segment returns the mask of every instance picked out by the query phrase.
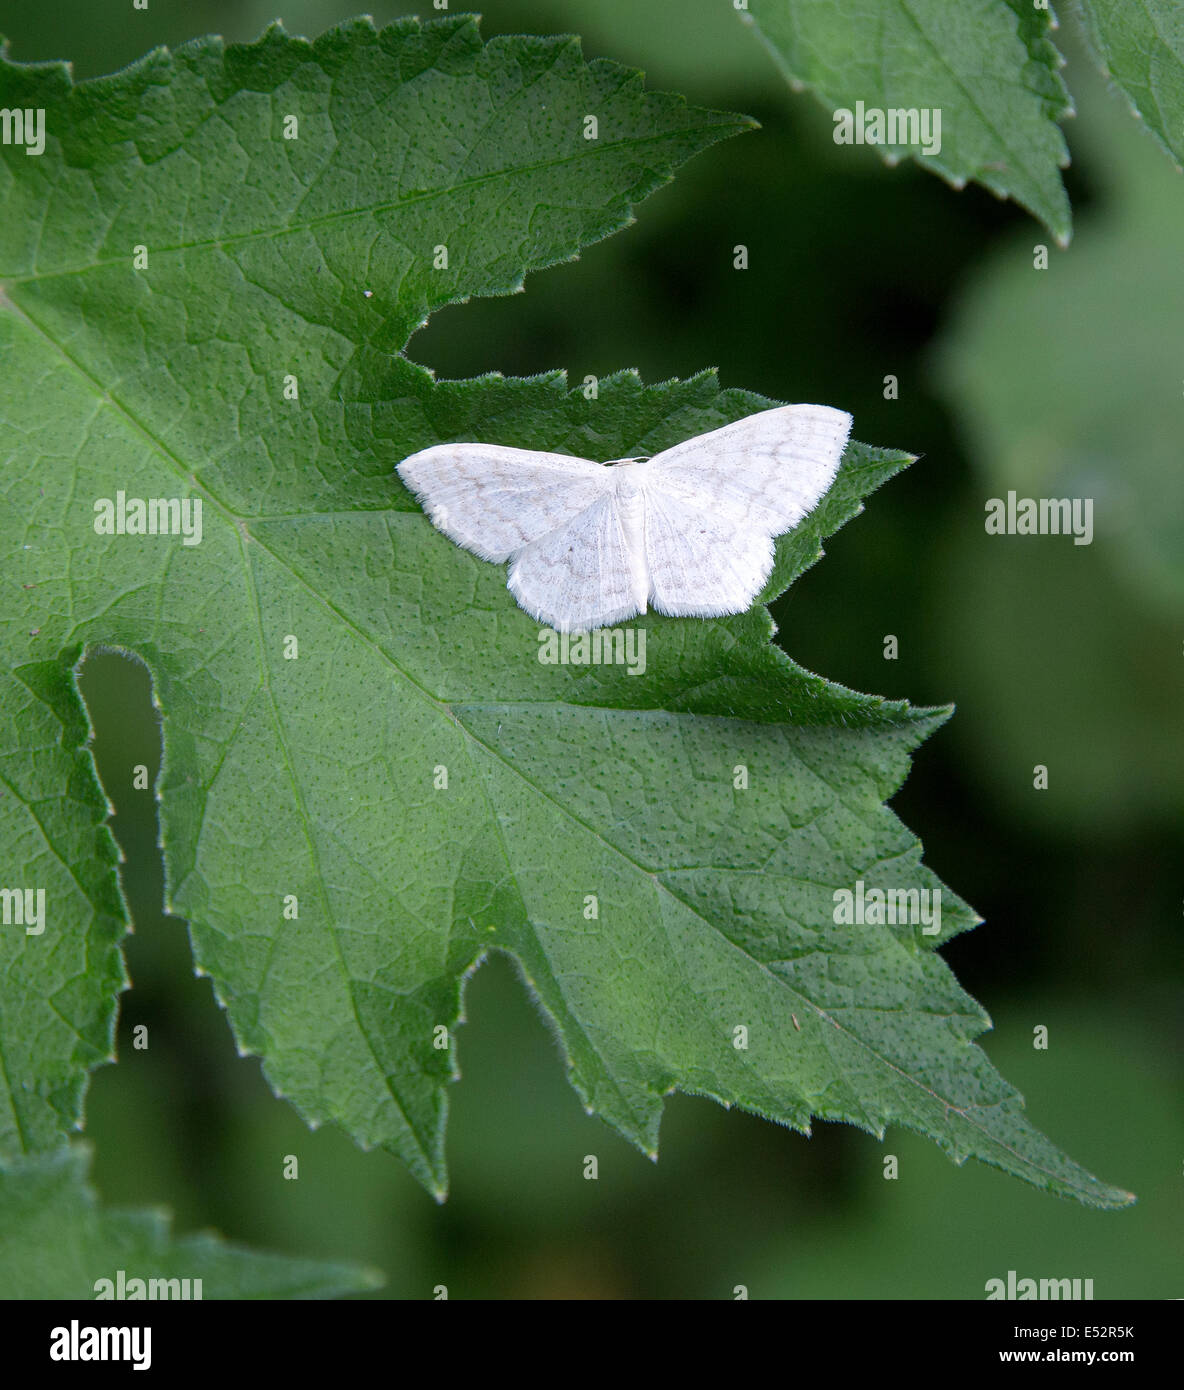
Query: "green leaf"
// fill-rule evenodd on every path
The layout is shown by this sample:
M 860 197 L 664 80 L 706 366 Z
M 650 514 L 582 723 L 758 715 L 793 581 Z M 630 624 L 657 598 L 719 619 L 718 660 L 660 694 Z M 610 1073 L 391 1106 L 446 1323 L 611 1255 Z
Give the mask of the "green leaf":
M 1097 543 L 1121 550 L 1124 569 L 1134 583 L 1162 599 L 1166 613 L 1177 614 L 1184 599 L 1184 477 L 1179 466 L 1180 385 L 1176 346 L 1184 313 L 1184 275 L 1180 271 L 1177 232 L 1184 223 L 1184 188 L 1125 119 L 1109 119 L 1103 93 L 1087 91 L 1094 104 L 1077 122 L 1081 149 L 1092 154 L 1107 188 L 1106 202 L 1092 216 L 1071 256 L 1054 256 L 1046 271 L 1034 269 L 1031 239 L 1011 242 L 974 281 L 952 326 L 948 351 L 934 359 L 952 391 L 964 403 L 968 424 L 994 488 L 1036 496 L 1090 495 L 1100 488 Z M 1091 331 L 1081 332 L 1081 305 L 1089 296 Z
M 230 1245 L 209 1232 L 177 1239 L 171 1233 L 171 1218 L 160 1210 L 102 1210 L 87 1180 L 90 1159 L 85 1147 L 70 1147 L 52 1153 L 0 1161 L 0 1299 L 92 1299 L 107 1289 L 95 1288 L 99 1281 L 134 1280 L 188 1280 L 188 1296 L 204 1299 L 327 1298 L 378 1287 L 382 1276 L 359 1267 L 255 1252 Z M 180 1297 L 186 1285 L 174 1285 L 171 1297 Z
M 689 108 L 681 98 L 643 92 L 639 75 L 607 62 L 584 64 L 576 40 L 498 39 L 484 47 L 471 18 L 424 25 L 408 20 L 377 33 L 367 21 L 346 24 L 311 44 L 274 28 L 249 48 L 208 39 L 150 56 L 117 76 L 72 86 L 66 65 L 17 66 L 0 58 L 0 107 L 47 111 L 47 146 L 38 158 L 16 144 L 0 145 L 0 351 L 6 380 L 27 383 L 0 403 L 2 544 L 15 599 L 0 614 L 8 735 L 0 744 L 0 833 L 5 865 L 25 865 L 24 887 L 45 889 L 55 924 L 44 937 L 0 933 L 7 993 L 0 1019 L 0 1152 L 42 1149 L 79 1124 L 86 1069 L 111 1056 L 116 997 L 125 982 L 118 944 L 124 928 L 104 799 L 96 781 L 71 667 L 83 642 L 135 645 L 162 683 L 161 651 L 191 701 L 218 704 L 211 681 L 258 686 L 259 633 L 235 588 L 244 577 L 244 536 L 220 525 L 196 548 L 101 542 L 92 528 L 95 497 L 173 495 L 194 476 L 213 514 L 386 507 L 399 452 L 387 432 L 411 429 L 395 401 L 343 398 L 363 359 L 354 344 L 405 340 L 432 307 L 472 294 L 509 292 L 527 271 L 562 259 L 630 221 L 630 208 L 691 154 L 750 125 L 745 118 Z M 187 730 L 170 720 L 165 773 L 166 822 L 196 827 L 209 791 L 195 781 L 194 744 L 212 754 L 242 713 Z M 192 867 L 180 827 L 170 831 L 170 868 L 179 883 Z M 287 374 L 299 380 L 300 404 L 281 398 Z M 584 139 L 584 115 L 598 115 L 598 140 Z M 148 270 L 133 270 L 134 247 L 148 247 Z M 437 245 L 448 244 L 450 269 L 435 269 Z M 299 119 L 297 139 L 282 138 L 288 115 Z
M 1184 221 L 1184 185 L 1087 69 L 1079 81 L 1075 144 L 1102 194 L 1081 225 L 1072 252 L 1036 270 L 1030 237 L 1010 239 L 972 277 L 931 364 L 957 412 L 982 481 L 981 501 L 1018 497 L 1091 499 L 1094 534 L 1088 547 L 1055 537 L 985 537 L 980 509 L 971 536 L 957 536 L 949 559 L 955 575 L 943 644 L 961 684 L 983 703 L 976 722 L 982 734 L 969 749 L 1012 816 L 1038 819 L 1058 833 L 1140 832 L 1152 816 L 1177 817 L 1184 802 L 1184 761 L 1172 754 L 1184 691 L 1177 627 L 1184 596 L 1184 479 L 1179 460 L 1181 383 L 1178 345 L 1184 300 L 1177 238 Z M 1057 770 L 1056 787 L 1036 798 L 1013 770 L 1038 761 Z M 1081 652 L 1109 653 L 1087 681 L 1081 679 Z M 1039 590 L 1043 611 L 1034 615 L 1025 596 Z M 1082 305 L 1089 303 L 1088 331 L 1083 331 Z
M 1132 109 L 1170 155 L 1179 170 L 1184 159 L 1184 14 L 1176 0 L 1140 0 L 1136 5 L 1119 0 L 1080 0 L 1079 7 L 1086 33 L 1104 73 L 1122 89 Z
M 427 311 L 449 299 L 499 291 L 626 221 L 629 206 L 693 151 L 747 123 L 642 93 L 636 77 L 608 63 L 585 66 L 571 42 L 511 38 L 482 47 L 471 22 L 345 27 L 308 46 L 273 31 L 254 48 L 221 50 L 210 40 L 57 96 L 62 152 L 5 164 L 22 210 L 1 253 L 0 358 L 34 388 L 5 398 L 4 545 L 21 584 L 2 634 L 12 676 L 2 692 L 6 841 L 31 884 L 49 884 L 49 926 L 42 938 L 4 932 L 0 945 L 26 971 L 31 1028 L 44 1036 L 8 1074 L 8 1145 L 44 1143 L 70 1109 L 92 1054 L 73 1056 L 84 1019 L 99 1051 L 117 978 L 112 871 L 71 668 L 84 651 L 106 643 L 138 654 L 151 669 L 165 733 L 160 807 L 169 908 L 189 920 L 197 968 L 211 976 L 242 1051 L 260 1054 L 269 1082 L 312 1123 L 335 1119 L 363 1145 L 388 1147 L 436 1194 L 445 1192 L 444 1129 L 466 978 L 490 950 L 511 955 L 555 1030 L 584 1103 L 652 1154 L 665 1094 L 678 1087 L 808 1130 L 811 1114 L 881 1132 L 892 1121 L 929 1133 L 957 1160 L 973 1154 L 1039 1185 L 1099 1206 L 1130 1200 L 1074 1166 L 1023 1120 L 1021 1102 L 970 1041 L 989 1024 L 932 949 L 978 919 L 947 889 L 936 937 L 915 926 L 837 925 L 834 892 L 857 884 L 937 890 L 915 839 L 882 804 L 904 778 L 911 750 L 948 715 L 856 694 L 802 671 L 773 646 L 766 608 L 711 623 L 645 617 L 646 669 L 541 664 L 538 627 L 508 597 L 503 568 L 482 563 L 433 530 L 391 471 L 410 451 L 458 437 L 605 458 L 653 452 L 774 403 L 718 386 L 713 374 L 647 388 L 630 372 L 603 380 L 591 401 L 561 375 L 442 383 L 396 354 Z M 852 444 L 828 498 L 779 548 L 770 599 L 819 557 L 822 543 L 908 456 Z M 93 532 L 93 503 L 122 489 L 128 498 L 189 497 L 203 501 L 202 542 Z M 100 930 L 106 983 L 74 995 Z M 8 84 L 65 83 L 61 69 L 7 69 Z M 287 149 L 279 132 L 295 110 L 307 135 Z M 94 883 L 70 870 L 99 841 Z M 584 115 L 598 113 L 599 139 L 584 141 Z M 450 246 L 448 272 L 432 268 L 437 245 Z M 149 269 L 131 268 L 137 244 L 149 246 Z
M 908 156 L 960 189 L 970 179 L 1028 209 L 1065 245 L 1071 234 L 1070 209 L 1059 170 L 1070 162 L 1058 121 L 1071 113 L 1071 101 L 1058 73 L 1062 62 L 1050 39 L 1051 12 L 1032 8 L 1031 0 L 858 0 L 837 7 L 832 0 L 750 0 L 745 18 L 752 22 L 788 81 L 796 88 L 809 87 L 831 111 L 875 108 L 941 112 L 941 151 L 923 154 L 916 144 L 879 145 L 889 163 Z

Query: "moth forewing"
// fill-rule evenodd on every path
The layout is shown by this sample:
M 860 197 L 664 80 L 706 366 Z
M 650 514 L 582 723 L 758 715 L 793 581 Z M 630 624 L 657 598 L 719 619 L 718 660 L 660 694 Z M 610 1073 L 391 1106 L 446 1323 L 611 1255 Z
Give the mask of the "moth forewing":
M 652 608 L 673 616 L 722 616 L 747 610 L 763 589 L 773 567 L 773 538 L 797 525 L 818 503 L 834 482 L 852 423 L 849 414 L 825 405 L 792 405 L 765 410 L 683 442 L 652 457 L 615 459 L 603 464 L 570 456 L 491 445 L 458 443 L 435 446 L 407 457 L 397 470 L 439 530 L 483 559 L 509 561 L 508 588 L 524 611 L 559 631 L 589 630 L 618 623 Z

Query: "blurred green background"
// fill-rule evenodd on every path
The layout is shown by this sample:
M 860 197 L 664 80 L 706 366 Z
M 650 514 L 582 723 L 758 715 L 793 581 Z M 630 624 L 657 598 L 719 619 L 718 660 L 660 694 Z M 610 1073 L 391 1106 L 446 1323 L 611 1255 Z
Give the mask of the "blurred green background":
M 1031 1119 L 1091 1171 L 1140 1195 L 1134 1210 L 1099 1214 L 1051 1197 L 975 1163 L 957 1170 L 931 1142 L 894 1130 L 883 1143 L 847 1127 L 821 1125 L 811 1140 L 696 1098 L 670 1100 L 656 1167 L 581 1109 L 548 1033 L 506 961 L 487 962 L 470 984 L 448 1135 L 453 1195 L 439 1208 L 387 1154 L 359 1152 L 339 1131 L 310 1132 L 235 1049 L 207 980 L 193 978 L 184 924 L 165 917 L 152 799 L 131 789 L 134 764 L 158 765 L 159 739 L 145 669 L 113 655 L 89 659 L 82 678 L 134 919 L 116 1065 L 95 1075 L 87 1110 L 97 1186 L 107 1203 L 168 1205 L 182 1231 L 209 1226 L 255 1247 L 363 1261 L 386 1272 L 385 1297 L 430 1297 L 440 1283 L 455 1297 L 729 1297 L 739 1283 L 754 1297 L 983 1297 L 986 1280 L 1007 1275 L 1093 1278 L 1096 1297 L 1184 1297 L 1180 833 L 1184 808 L 1184 477 L 1179 458 L 1184 390 L 1184 183 L 1061 29 L 1079 115 L 1068 127 L 1076 238 L 1066 253 L 1031 218 L 972 186 L 959 194 L 908 164 L 886 171 L 872 151 L 832 145 L 830 117 L 807 95 L 792 95 L 726 0 L 525 0 L 489 5 L 483 32 L 580 33 L 586 52 L 645 68 L 651 85 L 758 117 L 762 130 L 708 151 L 640 209 L 638 225 L 527 282 L 526 294 L 446 308 L 413 341 L 409 354 L 448 377 L 567 368 L 573 381 L 634 365 L 651 382 L 717 365 L 724 384 L 852 410 L 859 439 L 923 455 L 871 502 L 775 610 L 785 648 L 806 667 L 860 689 L 959 709 L 919 755 L 894 808 L 925 842 L 927 862 L 987 919 L 944 953 L 997 1022 L 984 1047 L 1026 1098 Z M 270 0 L 152 1 L 149 10 L 53 1 L 0 8 L 16 60 L 70 59 L 83 79 L 210 30 L 246 42 L 276 15 Z M 1007 492 L 1095 497 L 1096 541 L 985 536 L 984 501 Z M 311 35 L 356 12 L 348 2 L 301 0 L 281 8 L 287 29 Z M 299 1182 L 281 1180 L 283 1155 L 300 1156 Z M 150 1050 L 132 1050 L 131 1028 L 149 1025 Z M 378 7 L 378 22 L 432 5 Z M 899 1180 L 882 1178 L 884 1153 L 900 1157 Z M 750 269 L 732 269 L 734 244 L 748 245 Z M 1049 765 L 1049 790 L 1032 789 L 1036 763 Z M 583 1156 L 595 1153 L 601 1176 L 584 1181 Z M 1049 245 L 1050 268 L 1032 269 L 1038 243 Z M 1051 1046 L 1034 1051 L 1031 1030 L 1044 1024 Z M 885 375 L 899 378 L 899 400 L 884 400 Z M 882 657 L 888 633 L 899 637 L 899 660 Z

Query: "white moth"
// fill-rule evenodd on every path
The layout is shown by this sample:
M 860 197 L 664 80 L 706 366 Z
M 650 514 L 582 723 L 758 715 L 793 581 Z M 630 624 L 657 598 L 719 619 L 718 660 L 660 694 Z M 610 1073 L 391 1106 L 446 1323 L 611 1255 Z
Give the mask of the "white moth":
M 610 626 L 651 609 L 673 616 L 719 616 L 746 611 L 763 588 L 774 566 L 773 538 L 795 527 L 820 501 L 835 478 L 851 425 L 850 414 L 826 406 L 799 404 L 766 410 L 684 442 L 647 459 L 617 459 L 604 464 L 577 457 L 484 444 L 451 443 L 420 450 L 397 465 L 400 478 L 419 499 L 433 524 L 453 541 L 489 562 L 511 561 L 507 585 L 519 605 L 536 619 L 564 633 Z

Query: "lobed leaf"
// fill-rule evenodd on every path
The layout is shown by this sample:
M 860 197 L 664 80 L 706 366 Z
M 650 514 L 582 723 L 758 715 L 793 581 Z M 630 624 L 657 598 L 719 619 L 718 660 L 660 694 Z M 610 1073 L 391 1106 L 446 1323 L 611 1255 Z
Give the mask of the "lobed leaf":
M 210 1299 L 328 1298 L 371 1289 L 382 1283 L 380 1274 L 359 1267 L 250 1251 L 226 1243 L 210 1232 L 181 1238 L 172 1235 L 170 1218 L 159 1210 L 104 1210 L 88 1183 L 89 1157 L 84 1147 L 68 1147 L 55 1152 L 0 1161 L 0 1299 L 90 1299 L 116 1296 L 120 1287 L 147 1298 L 150 1281 L 170 1281 L 152 1286 L 153 1297 Z M 143 1280 L 143 1291 L 129 1281 Z
M 855 109 L 940 111 L 940 149 L 925 153 L 918 144 L 879 144 L 880 152 L 890 164 L 908 156 L 959 188 L 971 180 L 1026 207 L 1065 245 L 1071 234 L 1070 208 L 1059 172 L 1070 160 L 1058 122 L 1073 111 L 1058 70 L 1063 64 L 1049 37 L 1052 13 L 1025 0 L 853 0 L 748 0 L 747 15 L 791 85 L 809 87 L 831 111 Z
M 936 936 L 916 925 L 840 925 L 834 895 L 857 884 L 938 891 L 916 840 L 883 804 L 904 779 L 910 753 L 948 714 L 856 694 L 803 671 L 774 647 L 767 608 L 712 622 L 644 618 L 646 668 L 541 664 L 538 628 L 509 599 L 504 572 L 454 547 L 429 525 L 391 471 L 412 450 L 457 437 L 607 458 L 651 452 L 774 403 L 701 377 L 649 387 L 627 372 L 604 381 L 591 401 L 559 375 L 440 383 L 398 354 L 425 314 L 449 300 L 515 289 L 524 274 L 608 233 L 687 156 L 749 123 L 644 92 L 636 73 L 582 59 L 572 41 L 514 38 L 482 45 L 471 20 L 343 26 L 310 45 L 274 29 L 249 48 L 205 40 L 73 89 L 63 68 L 0 66 L 4 103 L 52 109 L 52 145 L 38 161 L 6 147 L 0 173 L 14 216 L 0 228 L 0 362 L 27 389 L 4 398 L 1 539 L 11 583 L 2 628 L 0 833 L 13 880 L 47 886 L 45 934 L 3 933 L 4 1150 L 45 1148 L 79 1118 L 85 1070 L 109 1054 L 123 920 L 72 667 L 103 644 L 136 653 L 151 669 L 165 736 L 159 793 L 168 908 L 189 920 L 197 969 L 211 976 L 242 1051 L 258 1053 L 271 1084 L 312 1123 L 336 1120 L 362 1144 L 388 1147 L 438 1196 L 447 1189 L 443 1137 L 466 979 L 491 949 L 510 954 L 558 1034 L 573 1082 L 587 1105 L 652 1154 L 664 1096 L 677 1087 L 807 1130 L 813 1114 L 882 1132 L 893 1121 L 930 1133 L 957 1160 L 973 1154 L 1054 1191 L 1103 1206 L 1130 1200 L 1074 1165 L 1025 1122 L 1021 1102 L 971 1041 L 989 1022 L 932 949 L 978 919 L 947 889 Z M 852 444 L 826 501 L 779 549 L 769 599 L 818 558 L 822 544 L 908 456 Z M 94 503 L 116 495 L 202 501 L 202 541 L 95 534 Z
M 1086 32 L 1104 73 L 1122 89 L 1134 113 L 1168 153 L 1179 170 L 1184 159 L 1184 14 L 1174 0 L 1139 0 L 1138 4 L 1122 3 L 1118 0 L 1080 0 L 1080 11 Z

